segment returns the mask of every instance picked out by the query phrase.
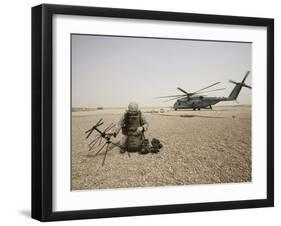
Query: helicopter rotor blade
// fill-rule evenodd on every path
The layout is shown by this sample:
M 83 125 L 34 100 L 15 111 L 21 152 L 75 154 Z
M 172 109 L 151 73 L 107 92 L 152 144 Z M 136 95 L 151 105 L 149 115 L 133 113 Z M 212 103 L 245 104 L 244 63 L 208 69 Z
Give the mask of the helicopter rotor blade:
M 251 89 L 252 89 L 252 87 L 248 85 L 244 84 L 243 86 L 248 88 Z
M 214 86 L 220 83 L 221 82 L 217 82 L 215 83 L 210 85 L 204 88 L 198 90 L 192 93 L 192 95 L 197 94 L 199 92 Z
M 227 88 L 220 88 L 218 89 L 212 90 L 200 92 L 199 93 L 195 93 L 198 94 L 207 93 L 217 91 L 225 90 Z
M 184 96 L 175 98 L 172 98 L 164 101 L 164 102 L 168 102 L 174 100 L 180 99 L 187 96 L 185 96 L 184 94 Z
M 180 95 L 175 95 L 167 96 L 155 97 L 156 99 L 165 98 L 176 97 L 180 97 L 187 96 L 182 94 Z
M 177 89 L 184 93 L 188 96 L 191 94 L 181 88 L 179 86 Z
M 244 83 L 250 72 L 251 71 L 247 71 L 241 83 L 244 84 Z
M 229 80 L 229 82 L 234 84 L 236 85 L 240 84 L 232 80 Z

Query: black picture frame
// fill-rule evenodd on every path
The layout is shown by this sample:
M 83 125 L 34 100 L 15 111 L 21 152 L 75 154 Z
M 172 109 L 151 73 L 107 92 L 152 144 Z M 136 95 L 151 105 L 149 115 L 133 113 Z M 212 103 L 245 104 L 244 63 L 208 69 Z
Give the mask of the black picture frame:
M 57 5 L 43 4 L 32 8 L 32 218 L 42 221 L 71 220 L 75 219 L 98 218 L 130 216 L 140 215 L 161 214 L 202 211 L 221 210 L 251 208 L 274 206 L 274 20 L 266 18 L 240 17 L 234 16 L 211 15 L 169 12 L 136 10 L 128 9 L 106 8 L 75 6 Z M 257 26 L 267 27 L 267 199 L 216 202 L 187 204 L 175 204 L 154 206 L 84 210 L 79 210 L 56 212 L 52 211 L 52 202 L 53 198 L 52 193 L 52 116 L 53 104 L 52 100 L 53 96 L 52 91 L 52 17 L 56 14 L 89 16 L 136 19 L 189 22 L 219 24 Z

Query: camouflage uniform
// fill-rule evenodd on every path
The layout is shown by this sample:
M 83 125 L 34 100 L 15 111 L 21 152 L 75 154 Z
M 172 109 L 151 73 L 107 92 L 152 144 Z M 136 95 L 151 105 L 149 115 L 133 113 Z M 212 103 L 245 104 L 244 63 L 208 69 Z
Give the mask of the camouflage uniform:
M 135 103 L 130 103 L 128 107 L 128 109 L 120 119 L 115 128 L 114 131 L 115 136 L 122 130 L 123 135 L 120 141 L 120 145 L 123 149 L 127 149 L 128 137 L 137 136 L 142 138 L 143 134 L 148 128 L 148 123 L 145 118 L 143 113 L 138 109 L 138 105 Z

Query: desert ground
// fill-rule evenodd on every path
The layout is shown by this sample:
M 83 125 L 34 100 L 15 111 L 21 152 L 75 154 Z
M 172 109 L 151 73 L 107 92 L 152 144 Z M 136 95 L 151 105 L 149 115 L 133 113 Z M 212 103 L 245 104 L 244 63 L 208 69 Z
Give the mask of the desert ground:
M 85 131 L 89 129 L 102 117 L 105 123 L 100 128 L 104 128 L 112 122 L 116 123 L 126 109 L 104 109 L 89 111 L 77 111 L 72 113 L 72 190 L 141 187 L 185 185 L 200 184 L 251 182 L 251 106 L 214 106 L 212 110 L 191 111 L 193 110 L 174 111 L 168 108 L 141 108 L 149 124 L 149 129 L 145 134 L 148 139 L 156 138 L 160 140 L 163 146 L 159 153 L 142 155 L 137 153 L 121 154 L 118 147 L 113 147 L 108 153 L 103 167 L 102 163 L 104 154 L 94 155 L 99 148 L 95 147 L 92 151 L 88 151 L 88 144 L 92 139 L 85 140 Z M 116 142 L 122 137 L 121 132 L 114 141 Z

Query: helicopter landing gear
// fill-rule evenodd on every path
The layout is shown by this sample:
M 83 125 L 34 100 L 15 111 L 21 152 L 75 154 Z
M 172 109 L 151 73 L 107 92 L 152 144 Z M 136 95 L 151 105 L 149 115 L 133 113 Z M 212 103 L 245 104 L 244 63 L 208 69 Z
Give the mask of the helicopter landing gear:
M 200 108 L 197 109 L 200 111 Z
M 211 105 L 209 106 L 211 110 L 213 110 Z
M 197 108 L 193 108 L 193 111 L 197 110 L 195 109 Z

